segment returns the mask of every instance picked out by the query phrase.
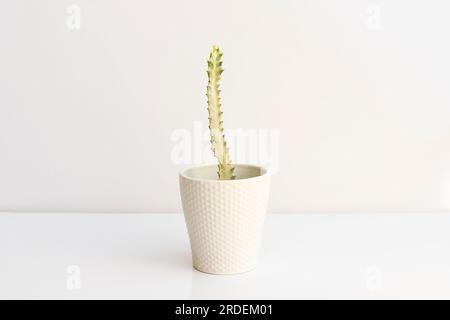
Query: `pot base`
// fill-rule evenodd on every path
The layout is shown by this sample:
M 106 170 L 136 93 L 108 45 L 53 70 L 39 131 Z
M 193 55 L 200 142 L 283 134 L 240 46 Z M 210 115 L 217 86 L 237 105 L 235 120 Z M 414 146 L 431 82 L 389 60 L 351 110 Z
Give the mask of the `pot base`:
M 193 264 L 193 268 L 197 271 L 207 274 L 214 275 L 237 275 L 247 273 L 253 271 L 256 267 L 256 265 L 248 269 L 232 271 L 228 272 L 218 272 L 203 270 L 194 265 Z

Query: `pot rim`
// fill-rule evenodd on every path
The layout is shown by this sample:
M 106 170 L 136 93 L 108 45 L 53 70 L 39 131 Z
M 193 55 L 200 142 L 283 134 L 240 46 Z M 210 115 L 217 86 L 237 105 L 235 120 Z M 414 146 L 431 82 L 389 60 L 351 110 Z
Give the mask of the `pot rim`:
M 181 171 L 179 174 L 180 177 L 188 180 L 195 181 L 207 182 L 218 183 L 239 183 L 239 181 L 245 181 L 261 179 L 268 175 L 268 171 L 265 167 L 257 165 L 247 164 L 241 164 L 237 163 L 232 165 L 235 167 L 242 167 L 258 169 L 260 170 L 260 174 L 256 176 L 248 178 L 239 179 L 231 180 L 225 180 L 202 178 L 193 178 L 186 175 L 186 172 L 190 170 L 209 167 L 217 167 L 217 164 L 204 164 L 192 166 Z

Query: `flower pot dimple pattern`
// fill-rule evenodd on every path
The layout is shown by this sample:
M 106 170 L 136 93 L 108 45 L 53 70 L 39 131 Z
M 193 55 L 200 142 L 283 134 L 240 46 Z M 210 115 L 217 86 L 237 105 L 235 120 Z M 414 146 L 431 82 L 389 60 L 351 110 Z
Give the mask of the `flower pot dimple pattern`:
M 246 272 L 254 268 L 257 263 L 262 236 L 269 190 L 270 177 L 266 174 L 258 177 L 233 181 L 201 180 L 190 179 L 180 175 L 180 188 L 183 208 L 191 244 L 193 263 L 194 267 L 200 271 L 215 274 L 226 274 Z

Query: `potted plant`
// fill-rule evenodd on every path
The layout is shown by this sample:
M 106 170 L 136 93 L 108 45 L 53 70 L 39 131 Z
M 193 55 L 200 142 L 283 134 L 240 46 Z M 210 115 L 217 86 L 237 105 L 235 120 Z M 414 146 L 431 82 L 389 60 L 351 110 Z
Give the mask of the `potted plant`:
M 218 165 L 206 165 L 190 168 L 181 172 L 179 176 L 182 205 L 190 241 L 194 268 L 200 271 L 213 274 L 229 274 L 246 272 L 254 268 L 257 263 L 261 242 L 269 192 L 270 178 L 266 170 L 258 165 L 232 164 L 224 133 L 219 86 L 223 70 L 222 63 L 222 53 L 218 47 L 214 46 L 209 56 L 207 72 L 208 76 L 207 97 L 211 148 L 218 161 Z

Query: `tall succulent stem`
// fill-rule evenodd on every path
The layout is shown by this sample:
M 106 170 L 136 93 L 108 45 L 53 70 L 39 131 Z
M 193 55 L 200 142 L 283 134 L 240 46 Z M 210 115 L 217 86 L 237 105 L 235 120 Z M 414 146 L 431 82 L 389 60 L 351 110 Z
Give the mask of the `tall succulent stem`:
M 208 79 L 207 93 L 208 103 L 209 125 L 211 140 L 211 147 L 215 157 L 218 159 L 218 175 L 220 180 L 228 180 L 235 179 L 234 168 L 231 163 L 229 152 L 225 138 L 222 117 L 223 114 L 221 110 L 220 85 L 221 75 L 224 70 L 222 66 L 222 54 L 218 46 L 213 46 L 213 47 L 208 60 L 208 71 L 207 69 Z

